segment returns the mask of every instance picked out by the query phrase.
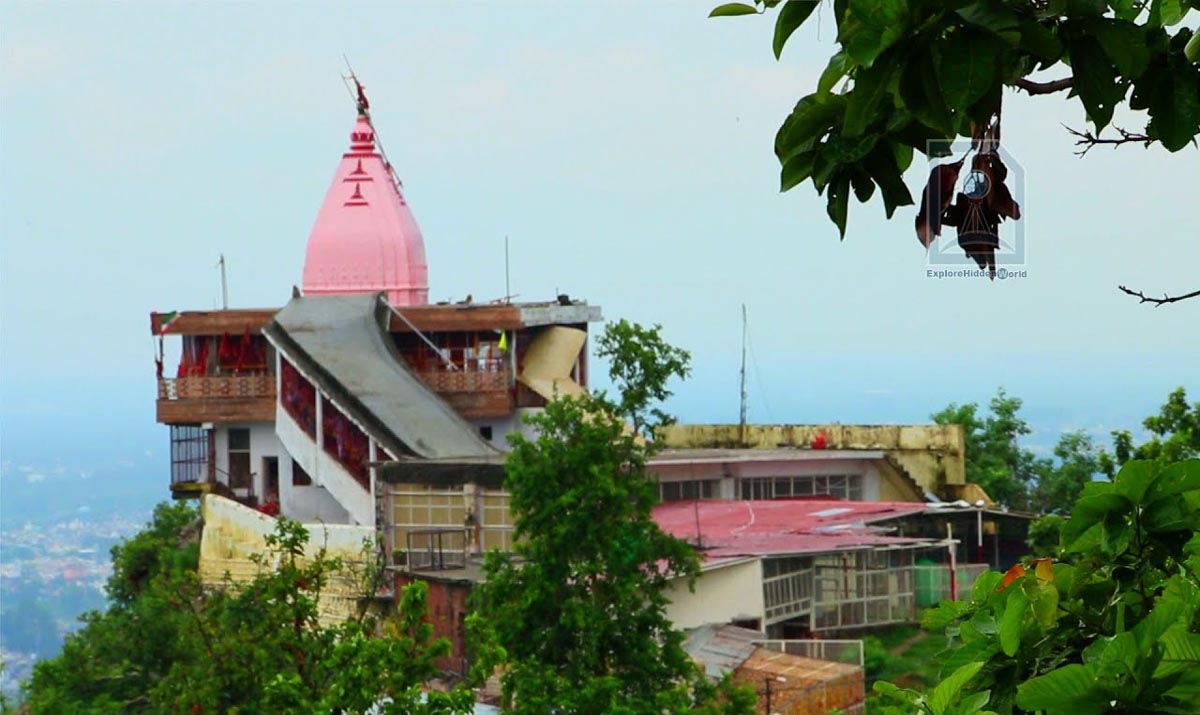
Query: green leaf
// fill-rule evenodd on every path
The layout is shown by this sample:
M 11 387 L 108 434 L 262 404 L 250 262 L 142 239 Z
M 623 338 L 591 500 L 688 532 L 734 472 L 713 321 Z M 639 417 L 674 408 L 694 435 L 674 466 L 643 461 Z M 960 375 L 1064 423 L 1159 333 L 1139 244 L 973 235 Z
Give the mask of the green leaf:
M 846 98 L 839 95 L 831 95 L 823 97 L 809 95 L 799 100 L 792 112 L 784 121 L 777 133 L 775 151 L 780 160 L 784 161 L 800 153 L 811 151 L 819 140 L 842 118 L 846 108 Z
M 758 14 L 757 8 L 751 5 L 747 5 L 742 3 L 726 3 L 715 8 L 710 12 L 709 17 L 719 17 L 740 16 L 754 14 Z
M 839 229 L 839 237 L 844 240 L 847 220 L 850 186 L 849 188 L 850 179 L 848 174 L 844 173 L 833 179 L 828 188 L 827 205 L 827 214 Z
M 934 715 L 944 715 L 948 707 L 958 696 L 963 687 L 981 670 L 985 663 L 981 662 L 973 662 L 959 668 L 937 685 L 930 697 L 928 705 Z
M 1140 13 L 1143 8 L 1143 4 L 1138 0 L 1109 0 L 1108 5 L 1112 7 L 1116 18 L 1123 20 L 1134 20 Z
M 884 98 L 888 96 L 889 83 L 896 69 L 895 65 L 887 61 L 870 67 L 861 67 L 856 71 L 853 89 L 848 96 L 842 132 L 845 136 L 852 137 L 862 134 L 876 118 Z
M 1078 715 L 1099 715 L 1107 710 L 1110 697 L 1096 685 L 1094 665 L 1071 664 L 1031 679 L 1018 686 L 1017 703 L 1023 710 Z
M 875 146 L 879 138 L 876 134 L 868 134 L 863 136 L 850 137 L 839 135 L 830 135 L 823 148 L 826 157 L 838 164 L 855 164 L 861 161 Z
M 1003 579 L 1003 574 L 999 572 L 989 570 L 980 575 L 973 584 L 971 598 L 972 603 L 981 604 L 987 601 L 995 591 Z
M 1088 530 L 1104 522 L 1110 513 L 1127 514 L 1132 508 L 1131 502 L 1125 497 L 1118 494 L 1108 493 L 1082 497 L 1076 504 L 1069 519 L 1062 529 L 1062 540 L 1065 547 L 1069 548 Z
M 947 105 L 953 110 L 962 112 L 984 96 L 998 80 L 998 53 L 997 41 L 990 36 L 973 30 L 959 29 L 945 38 L 940 48 L 941 54 L 938 66 L 938 76 L 942 93 Z
M 818 96 L 828 95 L 839 80 L 846 76 L 856 65 L 846 52 L 839 50 L 831 59 L 819 79 L 817 91 Z
M 1144 528 L 1151 533 L 1184 532 L 1193 532 L 1200 528 L 1200 515 L 1183 500 L 1178 497 L 1170 497 L 1157 500 L 1146 506 L 1143 512 L 1141 521 Z
M 1083 26 L 1100 44 L 1108 58 L 1126 78 L 1135 79 L 1145 71 L 1150 61 L 1150 51 L 1146 43 L 1144 30 L 1131 22 L 1102 18 L 1086 20 Z
M 1188 145 L 1200 130 L 1200 74 L 1197 65 L 1175 65 L 1163 73 L 1154 93 L 1149 99 L 1149 112 L 1152 118 L 1147 126 L 1148 133 L 1159 140 L 1165 149 L 1174 152 Z
M 957 14 L 966 22 L 989 31 L 1005 42 L 1015 47 L 1020 40 L 1021 35 L 1018 29 L 1019 22 L 1016 14 L 999 0 L 980 0 L 957 10 Z
M 1103 130 L 1110 122 L 1114 107 L 1124 96 L 1126 89 L 1125 85 L 1118 82 L 1116 71 L 1098 41 L 1088 35 L 1079 35 L 1071 39 L 1069 52 L 1074 78 L 1074 90 L 1079 96 L 1087 111 L 1088 116 L 1094 124 L 1097 131 Z
M 1114 481 L 1115 491 L 1124 496 L 1133 504 L 1140 504 L 1147 490 L 1155 479 L 1160 470 L 1159 466 L 1153 462 L 1146 460 L 1134 460 L 1126 463 L 1115 477 Z
M 903 67 L 899 84 L 899 94 L 905 108 L 926 125 L 944 134 L 952 134 L 951 116 L 938 81 L 937 71 L 932 55 L 927 53 L 912 59 Z
M 1184 603 L 1177 601 L 1170 601 L 1158 600 L 1149 615 L 1142 619 L 1132 630 L 1139 647 L 1143 650 L 1148 650 L 1153 643 L 1157 642 L 1170 627 L 1176 623 L 1187 610 Z
M 773 43 L 773 48 L 776 59 L 779 59 L 786 43 L 795 30 L 808 18 L 817 5 L 817 0 L 788 0 L 780 11 L 776 21 Z
M 956 715 L 972 715 L 981 710 L 989 701 L 991 690 L 985 690 L 970 695 L 962 699 L 959 705 L 955 710 Z
M 1065 14 L 1072 16 L 1077 16 L 1084 17 L 1091 16 L 1098 17 L 1104 14 L 1108 8 L 1106 0 L 1067 0 L 1066 5 L 1067 9 Z
M 1152 0 L 1148 20 L 1148 24 L 1153 27 L 1161 26 L 1166 27 L 1173 26 L 1182 20 L 1187 10 L 1182 0 Z
M 1021 23 L 1019 28 L 1021 37 L 1019 46 L 1021 50 L 1029 53 L 1043 61 L 1043 68 L 1049 65 L 1045 63 L 1056 63 L 1062 56 L 1065 48 L 1053 30 L 1034 21 L 1029 20 Z
M 949 625 L 970 610 L 970 604 L 962 601 L 942 601 L 938 606 L 928 609 L 922 614 L 921 621 L 922 628 L 931 632 L 941 632 Z
M 851 184 L 856 197 L 860 203 L 865 203 L 871 199 L 875 189 L 875 185 L 868 174 L 860 168 L 856 168 L 851 175 Z
M 884 200 L 886 216 L 891 218 L 896 208 L 913 204 L 912 197 L 903 181 L 902 174 L 896 161 L 895 152 L 884 146 L 878 146 L 863 160 L 863 166 L 878 185 Z
M 1194 63 L 1200 63 L 1200 32 L 1195 32 L 1187 43 L 1185 47 L 1184 53 L 1187 60 Z
M 1030 599 L 1035 617 L 1043 627 L 1048 629 L 1054 626 L 1058 614 L 1059 592 L 1053 584 L 1038 581 L 1034 589 L 1034 593 Z
M 1011 587 L 1010 592 L 1000 624 L 1000 639 L 1003 652 L 1010 657 L 1015 655 L 1020 645 L 1021 633 L 1023 627 L 1025 614 L 1029 605 L 1029 601 L 1022 590 Z
M 913 148 L 905 144 L 889 140 L 889 144 L 893 152 L 893 156 L 898 170 L 901 175 L 911 166 L 913 156 Z
M 1158 677 L 1182 671 L 1194 670 L 1200 667 L 1200 634 L 1188 633 L 1185 627 L 1180 626 L 1167 631 L 1159 641 L 1165 650 L 1155 674 Z
M 1200 490 L 1200 459 L 1190 459 L 1171 464 L 1164 468 L 1157 479 L 1150 488 L 1149 493 L 1155 496 L 1172 496 L 1195 490 Z
M 909 20 L 906 0 L 848 0 L 848 8 L 839 21 L 838 41 L 849 55 L 859 64 L 865 67 L 871 66 L 880 55 L 906 34 Z
M 811 151 L 799 154 L 788 159 L 781 168 L 781 192 L 785 192 L 807 179 L 812 175 L 817 153 Z

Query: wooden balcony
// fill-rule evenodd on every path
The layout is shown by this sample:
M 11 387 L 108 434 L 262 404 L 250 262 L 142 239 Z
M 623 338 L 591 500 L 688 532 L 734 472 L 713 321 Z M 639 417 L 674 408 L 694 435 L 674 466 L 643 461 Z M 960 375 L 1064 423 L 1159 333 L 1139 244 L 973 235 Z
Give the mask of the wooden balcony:
M 157 421 L 164 424 L 254 422 L 274 420 L 276 399 L 275 376 L 271 374 L 254 375 L 194 376 L 175 378 L 160 378 L 158 384 Z
M 466 419 L 478 419 L 507 417 L 515 411 L 514 393 L 511 382 L 509 369 L 505 368 L 493 370 L 420 370 L 414 371 L 425 383 Z

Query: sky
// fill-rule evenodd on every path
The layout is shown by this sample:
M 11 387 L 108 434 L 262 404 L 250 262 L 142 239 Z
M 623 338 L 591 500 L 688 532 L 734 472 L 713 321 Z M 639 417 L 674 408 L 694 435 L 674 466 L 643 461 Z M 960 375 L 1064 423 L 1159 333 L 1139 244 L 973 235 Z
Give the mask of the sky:
M 908 206 L 887 222 L 880 201 L 853 205 L 843 242 L 810 184 L 779 194 L 773 134 L 798 98 L 811 91 L 833 47 L 833 19 L 815 13 L 776 62 L 770 48 L 773 17 L 707 19 L 707 2 L 417 2 L 362 4 L 249 2 L 159 3 L 35 3 L 0 1 L 0 456 L 8 472 L 35 463 L 160 469 L 165 494 L 167 429 L 153 423 L 154 384 L 149 311 L 216 308 L 220 298 L 218 256 L 226 257 L 231 307 L 281 307 L 300 281 L 305 242 L 354 122 L 354 108 L 340 77 L 345 54 L 366 86 L 376 127 L 424 233 L 433 300 L 500 297 L 504 292 L 504 238 L 509 236 L 512 290 L 520 300 L 543 300 L 564 292 L 602 306 L 606 317 L 662 324 L 666 338 L 692 352 L 694 373 L 669 406 L 686 422 L 736 421 L 743 303 L 749 315 L 749 409 L 752 422 L 920 423 L 949 402 L 986 402 L 999 385 L 1022 398 L 1040 450 L 1064 430 L 1134 428 L 1179 384 L 1200 397 L 1200 300 L 1152 309 L 1118 292 L 1119 283 L 1157 294 L 1194 291 L 1200 276 L 1196 202 L 1198 151 L 1101 147 L 1079 158 L 1064 127 L 1085 125 L 1077 100 L 1006 94 L 1003 141 L 1021 175 L 1025 277 L 1000 281 L 930 278 Z M 917 160 L 905 178 L 916 196 L 928 168 Z M 1137 130 L 1145 117 L 1118 111 L 1114 124 Z

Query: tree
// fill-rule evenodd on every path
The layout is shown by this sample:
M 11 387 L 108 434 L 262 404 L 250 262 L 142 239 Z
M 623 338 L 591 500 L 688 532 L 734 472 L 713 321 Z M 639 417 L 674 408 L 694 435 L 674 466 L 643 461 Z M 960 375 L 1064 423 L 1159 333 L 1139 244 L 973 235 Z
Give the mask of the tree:
M 345 565 L 320 553 L 309 561 L 302 558 L 309 533 L 297 522 L 281 518 L 258 562 L 261 572 L 249 582 L 212 590 L 203 588 L 198 580 L 193 522 L 196 513 L 184 505 L 158 506 L 150 527 L 114 550 L 114 573 L 109 585 L 110 605 L 106 612 L 86 614 L 84 628 L 68 637 L 61 656 L 38 664 L 27 687 L 28 703 L 33 713 L 232 713 L 236 712 L 423 713 L 444 715 L 469 712 L 474 697 L 466 689 L 423 695 L 420 686 L 436 673 L 432 660 L 449 649 L 448 641 L 432 639 L 432 628 L 426 621 L 426 591 L 423 582 L 404 589 L 396 619 L 382 622 L 364 612 L 342 623 L 327 626 L 317 617 L 320 594 L 331 575 L 345 570 Z
M 971 147 L 962 156 L 933 167 L 915 223 L 919 239 L 927 248 L 945 225 L 957 226 L 960 246 L 984 268 L 994 269 L 993 244 L 986 239 L 1004 219 L 1019 220 L 1020 212 L 1005 183 L 1008 174 L 1000 153 L 1001 102 L 1007 86 L 1036 96 L 1066 91 L 1081 102 L 1095 131 L 1073 131 L 1083 152 L 1098 144 L 1159 144 L 1172 153 L 1194 143 L 1200 128 L 1200 38 L 1181 22 L 1200 4 L 1197 0 L 984 0 L 948 3 L 929 0 L 835 0 L 831 3 L 839 48 L 818 80 L 816 91 L 801 98 L 776 134 L 775 151 L 781 164 L 781 188 L 784 192 L 807 180 L 827 198 L 827 213 L 844 238 L 851 192 L 864 204 L 879 189 L 887 216 L 915 201 L 901 178 L 917 150 L 932 159 L 951 156 L 956 137 L 971 138 Z M 795 30 L 805 22 L 819 3 L 815 0 L 756 0 L 752 3 L 726 3 L 712 10 L 712 16 L 758 15 L 777 8 L 773 45 L 777 59 Z M 1141 133 L 1117 129 L 1118 137 L 1103 136 L 1117 104 L 1148 113 L 1148 122 Z M 967 154 L 974 154 L 961 192 L 955 190 Z M 1045 83 L 1031 78 L 1042 71 L 1070 73 Z M 1172 302 L 1183 297 L 1156 299 L 1122 288 L 1148 302 Z M 986 186 L 983 198 L 973 195 L 968 182 Z
M 1029 490 L 1034 477 L 1035 458 L 1031 452 L 1020 448 L 1018 439 L 1031 431 L 1027 423 L 1018 415 L 1023 400 L 1010 396 L 1001 386 L 989 404 L 990 413 L 985 417 L 980 417 L 978 405 L 974 403 L 960 405 L 953 403 L 930 417 L 936 424 L 958 424 L 963 427 L 965 443 L 965 475 L 968 482 L 978 484 L 998 503 L 1011 508 L 1023 509 L 1030 507 Z
M 1038 461 L 1034 468 L 1037 481 L 1032 497 L 1032 504 L 1039 513 L 1064 515 L 1082 491 L 1101 471 L 1099 453 L 1090 435 L 1082 430 L 1062 434 L 1053 452 L 1057 462 L 1047 459 Z
M 599 352 L 610 359 L 610 374 L 620 393 L 615 401 L 602 395 L 556 399 L 529 421 L 537 431 L 536 439 L 513 434 L 504 485 L 510 494 L 515 534 L 513 554 L 490 551 L 486 559 L 487 580 L 475 591 L 476 609 L 469 624 L 479 655 L 477 672 L 485 675 L 501 665 L 505 711 L 522 714 L 681 713 L 751 713 L 754 694 L 728 685 L 713 686 L 682 648 L 683 635 L 667 620 L 665 588 L 675 577 L 694 579 L 699 573 L 699 558 L 689 545 L 660 530 L 650 515 L 658 494 L 645 469 L 654 424 L 668 418 L 654 405 L 669 395 L 667 381 L 687 373 L 687 354 L 662 343 L 658 327 L 648 329 L 622 322 L 606 329 Z
M 1131 433 L 1127 430 L 1112 431 L 1114 454 L 1103 452 L 1099 455 L 1100 469 L 1111 478 L 1117 469 L 1130 459 L 1151 460 L 1169 462 L 1200 457 L 1200 402 L 1188 404 L 1185 388 L 1179 387 L 1171 392 L 1158 414 L 1145 419 L 1142 424 L 1151 435 L 1149 441 L 1135 447 Z
M 1018 565 L 1006 573 L 987 572 L 976 581 L 969 602 L 944 602 L 924 615 L 923 624 L 929 630 L 944 630 L 953 643 L 941 658 L 943 680 L 927 695 L 883 682 L 874 684 L 884 701 L 877 710 L 883 715 L 970 715 L 974 713 L 1041 713 L 1045 715 L 1089 715 L 1137 713 L 1192 713 L 1200 711 L 1200 459 L 1168 464 L 1137 460 L 1126 463 L 1113 482 L 1091 482 L 1086 487 L 1060 532 L 1063 561 L 1044 558 Z

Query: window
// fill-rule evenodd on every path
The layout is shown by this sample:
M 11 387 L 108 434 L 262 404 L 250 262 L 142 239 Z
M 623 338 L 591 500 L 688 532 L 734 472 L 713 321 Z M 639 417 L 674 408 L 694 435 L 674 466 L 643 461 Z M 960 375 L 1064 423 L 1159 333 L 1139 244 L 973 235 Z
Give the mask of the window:
M 862 501 L 863 497 L 862 475 L 819 475 L 779 477 L 742 478 L 739 489 L 742 500 L 763 500 L 814 497 L 831 497 L 855 501 Z
M 479 427 L 479 431 L 482 438 L 489 441 L 493 440 L 493 430 L 492 426 L 485 425 Z
M 312 480 L 310 476 L 298 462 L 292 461 L 292 486 L 309 486 L 312 484 Z
M 210 481 L 210 469 L 212 453 L 211 432 L 196 425 L 171 425 L 170 438 L 171 483 L 177 483 Z
M 250 430 L 245 428 L 229 428 L 228 433 L 228 459 L 229 487 L 236 489 L 246 489 L 251 487 L 250 454 Z
M 718 480 L 692 480 L 688 481 L 663 482 L 659 484 L 660 500 L 664 502 L 715 498 L 718 491 Z

